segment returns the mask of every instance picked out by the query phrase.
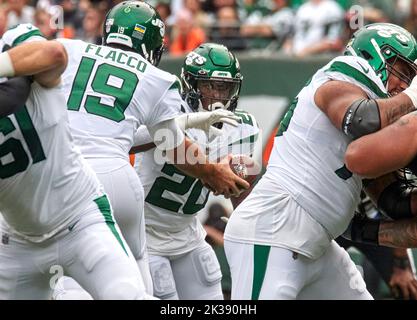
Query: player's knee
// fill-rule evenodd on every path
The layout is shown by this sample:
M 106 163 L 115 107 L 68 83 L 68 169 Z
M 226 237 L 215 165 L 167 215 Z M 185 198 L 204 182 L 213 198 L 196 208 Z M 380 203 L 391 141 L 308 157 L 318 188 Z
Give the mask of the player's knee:
M 175 282 L 171 268 L 168 260 L 161 261 L 150 261 L 150 267 L 153 284 L 153 292 L 154 296 L 164 300 L 171 300 L 178 299 L 178 297 Z
M 144 300 L 146 297 L 145 291 L 141 289 L 137 284 L 136 286 L 136 281 L 129 279 L 122 279 L 124 280 L 115 281 L 106 287 L 102 293 L 99 299 L 108 300 Z
M 220 265 L 214 251 L 211 247 L 207 245 L 203 248 L 195 250 L 190 253 L 197 276 L 199 280 L 203 285 L 208 286 L 213 286 L 221 282 L 222 276 Z

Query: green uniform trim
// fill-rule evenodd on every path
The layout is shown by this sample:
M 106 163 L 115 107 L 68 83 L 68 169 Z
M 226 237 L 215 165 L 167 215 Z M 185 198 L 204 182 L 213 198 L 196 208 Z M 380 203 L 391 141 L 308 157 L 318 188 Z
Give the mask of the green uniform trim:
M 346 63 L 339 61 L 335 61 L 326 72 L 339 72 L 348 76 L 363 84 L 380 97 L 385 99 L 388 95 L 382 91 L 377 84 L 368 77 L 363 73 Z
M 251 300 L 258 300 L 264 279 L 267 267 L 268 260 L 271 247 L 263 245 L 254 245 L 254 263 L 253 278 L 252 293 Z
M 18 124 L 21 130 L 21 132 L 26 142 L 33 160 L 33 163 L 37 163 L 46 159 L 46 157 L 38 134 L 36 131 L 26 106 L 22 108 L 14 114 L 16 118 Z
M 13 47 L 23 42 L 29 38 L 34 36 L 38 36 L 44 38 L 45 38 L 39 30 L 35 29 L 35 30 L 30 31 L 21 35 L 14 40 L 12 44 L 12 48 Z
M 229 144 L 228 146 L 230 146 L 238 144 L 251 143 L 255 143 L 253 142 L 257 141 L 258 135 L 258 133 L 255 134 L 242 139 L 236 141 Z
M 170 86 L 168 90 L 176 90 L 181 91 L 182 89 L 181 83 L 180 82 L 178 78 L 177 78 L 174 83 Z
M 94 200 L 103 216 L 107 225 L 122 247 L 126 254 L 127 256 L 128 254 L 121 237 L 116 228 L 112 213 L 110 204 L 106 195 L 104 195 Z

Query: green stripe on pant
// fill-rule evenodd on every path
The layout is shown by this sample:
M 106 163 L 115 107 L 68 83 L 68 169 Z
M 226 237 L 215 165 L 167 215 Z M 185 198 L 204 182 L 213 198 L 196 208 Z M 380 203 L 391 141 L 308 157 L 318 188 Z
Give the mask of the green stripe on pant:
M 122 247 L 126 254 L 127 255 L 129 254 L 128 253 L 121 238 L 119 233 L 116 228 L 112 213 L 110 204 L 106 195 L 104 195 L 94 200 L 103 216 L 107 225 Z
M 252 295 L 251 300 L 258 300 L 262 286 L 266 271 L 269 254 L 271 247 L 262 245 L 254 245 L 254 263 L 253 278 L 252 291 Z

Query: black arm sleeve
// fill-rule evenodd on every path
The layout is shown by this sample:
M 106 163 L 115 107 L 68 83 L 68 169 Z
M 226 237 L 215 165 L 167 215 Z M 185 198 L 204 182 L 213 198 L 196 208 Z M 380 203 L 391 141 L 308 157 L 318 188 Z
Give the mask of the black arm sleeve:
M 9 80 L 0 84 L 0 118 L 11 114 L 17 111 L 21 107 L 25 104 L 30 92 L 32 80 L 28 77 L 17 77 Z
M 411 191 L 404 187 L 404 185 L 399 181 L 395 181 L 385 188 L 382 192 L 377 201 L 377 205 L 381 212 L 385 215 L 394 220 L 409 218 L 413 217 L 411 209 Z
M 373 133 L 381 129 L 379 108 L 376 100 L 362 99 L 354 102 L 348 109 L 345 115 L 343 120 L 342 129 L 345 134 L 353 139 L 356 139 L 368 134 Z

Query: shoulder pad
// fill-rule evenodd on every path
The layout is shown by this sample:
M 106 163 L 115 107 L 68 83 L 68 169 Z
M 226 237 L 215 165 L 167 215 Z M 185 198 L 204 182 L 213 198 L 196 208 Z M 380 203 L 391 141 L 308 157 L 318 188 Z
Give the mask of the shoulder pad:
M 45 38 L 38 28 L 31 24 L 27 23 L 28 24 L 20 24 L 14 27 L 13 27 L 6 31 L 2 38 L 5 44 L 11 47 L 13 47 L 19 44 L 28 40 L 31 41 L 36 39 L 37 40 L 45 39 Z
M 366 60 L 360 57 L 354 56 L 341 56 L 335 58 L 328 64 L 324 68 L 324 72 L 327 74 L 332 73 L 336 73 L 340 74 L 344 77 L 349 77 L 355 82 L 359 83 L 367 88 L 379 97 L 387 97 L 387 93 L 385 88 L 381 80 L 377 75 L 374 70 Z

